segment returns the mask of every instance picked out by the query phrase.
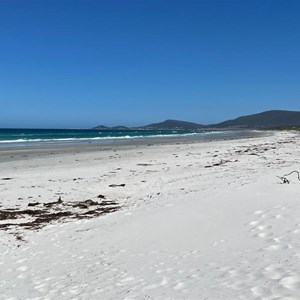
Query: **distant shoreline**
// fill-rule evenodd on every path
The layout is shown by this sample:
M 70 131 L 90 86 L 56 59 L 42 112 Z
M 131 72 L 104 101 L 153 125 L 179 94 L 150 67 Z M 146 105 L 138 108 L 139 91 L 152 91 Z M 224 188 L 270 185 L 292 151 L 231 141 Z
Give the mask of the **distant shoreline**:
M 25 159 L 32 157 L 54 155 L 60 155 L 69 154 L 70 152 L 85 153 L 110 150 L 111 151 L 122 149 L 130 149 L 134 147 L 146 147 L 155 145 L 178 144 L 206 143 L 214 141 L 248 139 L 258 137 L 269 136 L 275 133 L 271 131 L 265 131 L 249 130 L 247 131 L 240 131 L 238 135 L 230 135 L 208 136 L 202 137 L 196 136 L 184 136 L 157 138 L 149 138 L 126 140 L 111 141 L 106 143 L 95 142 L 91 143 L 86 142 L 84 143 L 71 143 L 65 144 L 61 143 L 47 144 L 38 144 L 30 143 L 24 146 L 17 145 L 7 145 L 0 147 L 0 162 L 6 161 L 6 162 Z
M 84 144 L 84 145 L 91 144 L 102 145 L 121 144 L 128 143 L 133 144 L 143 142 L 147 143 L 152 142 L 176 141 L 177 140 L 181 141 L 186 139 L 195 140 L 223 139 L 256 135 L 261 134 L 259 131 L 247 130 L 227 130 L 203 131 L 187 130 L 183 131 L 175 130 L 163 130 L 141 131 L 105 131 L 67 130 L 0 130 L 0 148 L 25 148 L 32 147 L 36 148 L 43 147 L 61 146 Z

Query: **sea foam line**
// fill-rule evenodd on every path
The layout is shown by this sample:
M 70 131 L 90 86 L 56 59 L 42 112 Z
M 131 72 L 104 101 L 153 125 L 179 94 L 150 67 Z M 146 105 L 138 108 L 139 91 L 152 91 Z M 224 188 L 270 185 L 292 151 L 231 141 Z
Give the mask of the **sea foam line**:
M 84 141 L 103 140 L 107 140 L 138 139 L 145 138 L 166 137 L 176 137 L 185 136 L 202 135 L 207 133 L 187 133 L 185 134 L 171 134 L 151 135 L 147 136 L 143 135 L 135 136 L 128 136 L 130 135 L 116 137 L 116 136 L 112 137 L 112 136 L 103 137 L 83 138 L 63 138 L 43 139 L 24 139 L 8 140 L 4 140 L 0 141 L 0 143 L 17 143 L 38 142 L 62 142 L 67 141 Z M 212 133 L 217 133 L 215 132 L 209 132 Z

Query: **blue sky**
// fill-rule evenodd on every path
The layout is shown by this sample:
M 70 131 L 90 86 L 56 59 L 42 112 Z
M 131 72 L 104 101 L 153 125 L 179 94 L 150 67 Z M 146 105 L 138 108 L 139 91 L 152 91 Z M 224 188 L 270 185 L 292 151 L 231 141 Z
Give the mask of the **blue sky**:
M 243 0 L 237 1 L 215 0 L 197 1 L 157 0 L 83 1 L 69 0 L 11 1 L 1 0 L 0 8 L 0 127 L 35 127 L 48 128 L 92 127 L 99 124 L 112 125 L 141 125 L 166 119 L 178 119 L 208 124 L 243 115 L 273 109 L 300 110 L 300 0 Z

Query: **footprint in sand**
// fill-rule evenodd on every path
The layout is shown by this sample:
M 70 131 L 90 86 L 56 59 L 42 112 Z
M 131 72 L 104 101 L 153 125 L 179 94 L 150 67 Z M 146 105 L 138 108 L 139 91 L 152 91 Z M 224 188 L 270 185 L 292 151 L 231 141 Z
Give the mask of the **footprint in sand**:
M 282 278 L 279 283 L 280 284 L 284 287 L 290 290 L 299 291 L 300 289 L 300 277 L 298 276 L 289 276 Z
M 272 293 L 269 288 L 261 286 L 259 286 L 251 288 L 252 293 L 256 296 L 261 297 L 267 297 L 272 295 Z
M 271 251 L 276 251 L 280 250 L 291 249 L 292 247 L 292 246 L 288 244 L 289 245 L 287 245 L 274 244 L 269 246 L 265 248 L 264 249 L 264 250 Z

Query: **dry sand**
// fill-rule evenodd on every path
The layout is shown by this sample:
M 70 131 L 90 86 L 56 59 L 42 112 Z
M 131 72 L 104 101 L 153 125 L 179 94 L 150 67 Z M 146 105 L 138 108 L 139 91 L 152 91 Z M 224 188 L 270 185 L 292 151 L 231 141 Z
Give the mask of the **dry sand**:
M 0 299 L 237 299 L 300 299 L 300 182 L 295 173 L 288 177 L 290 184 L 283 184 L 278 177 L 300 168 L 300 134 L 295 132 L 277 132 L 270 136 L 236 140 L 159 144 L 146 144 L 84 148 L 78 147 L 64 151 L 55 150 L 2 151 L 0 161 L 0 232 L 1 236 L 0 253 Z

